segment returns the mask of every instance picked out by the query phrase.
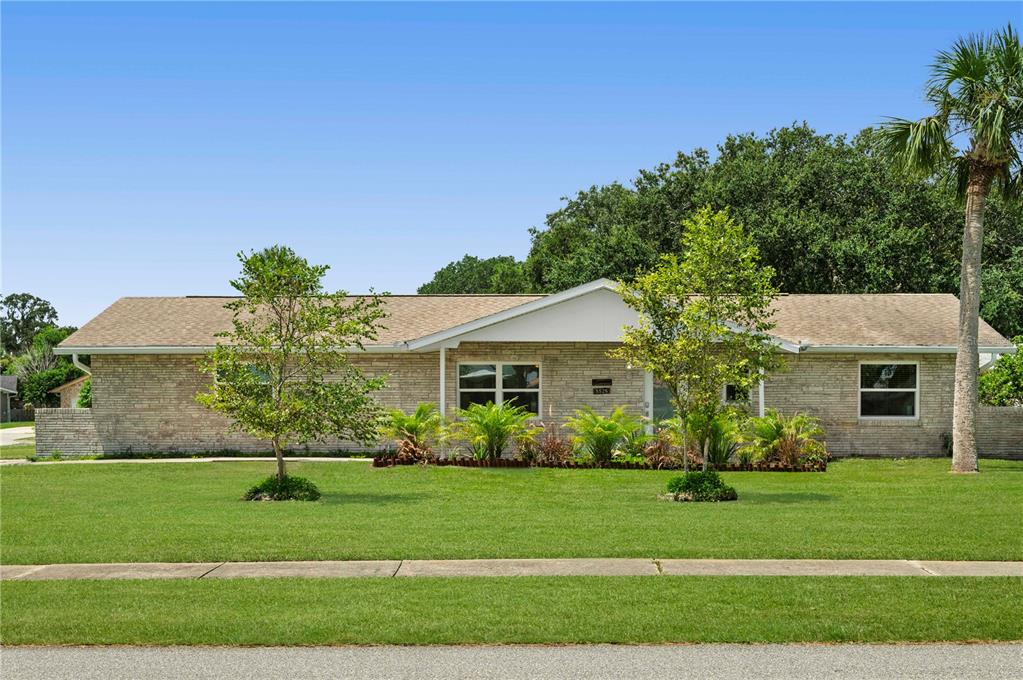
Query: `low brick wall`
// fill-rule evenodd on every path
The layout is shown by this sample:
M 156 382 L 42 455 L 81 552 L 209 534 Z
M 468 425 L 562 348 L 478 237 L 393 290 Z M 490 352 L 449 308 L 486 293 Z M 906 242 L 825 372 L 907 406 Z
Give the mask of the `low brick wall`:
M 981 456 L 1000 456 L 1023 457 L 1023 407 L 998 407 L 981 405 L 979 409 L 977 427 L 978 448 Z
M 47 456 L 57 452 L 64 456 L 84 456 L 102 453 L 102 449 L 91 409 L 85 408 L 39 408 L 35 410 L 36 434 L 36 455 Z

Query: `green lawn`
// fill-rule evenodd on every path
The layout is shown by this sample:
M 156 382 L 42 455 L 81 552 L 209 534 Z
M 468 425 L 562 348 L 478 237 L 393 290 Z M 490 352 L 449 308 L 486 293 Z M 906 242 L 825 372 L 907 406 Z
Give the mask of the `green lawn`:
M 7 564 L 67 562 L 534 557 L 602 556 L 613 557 L 1023 559 L 1023 462 L 983 461 L 981 475 L 950 475 L 948 460 L 852 461 L 835 462 L 826 473 L 725 473 L 725 480 L 739 489 L 739 502 L 718 504 L 672 504 L 655 498 L 672 473 L 643 471 L 408 467 L 375 469 L 362 462 L 291 464 L 290 471 L 313 479 L 325 494 L 318 503 L 254 503 L 238 500 L 244 488 L 272 470 L 272 462 L 30 465 L 2 469 L 0 549 Z
M 1023 639 L 1023 617 L 1019 616 L 1023 579 L 1002 578 L 830 577 L 522 577 L 518 578 L 400 579 L 303 579 L 207 581 L 127 581 L 3 582 L 0 588 L 4 605 L 2 635 L 3 644 L 74 644 L 243 645 L 672 642 L 860 642 Z
M 18 427 L 34 426 L 34 421 L 14 421 L 10 422 L 4 422 L 0 423 L 0 429 L 6 429 Z
M 23 459 L 35 454 L 34 438 L 28 443 L 17 443 L 0 446 L 0 459 Z

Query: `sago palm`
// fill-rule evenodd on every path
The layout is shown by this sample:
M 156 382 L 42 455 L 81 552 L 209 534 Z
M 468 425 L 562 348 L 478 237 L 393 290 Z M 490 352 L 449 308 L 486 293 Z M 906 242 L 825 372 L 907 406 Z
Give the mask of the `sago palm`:
M 992 188 L 1000 189 L 1007 198 L 1018 197 L 1021 189 L 1021 139 L 1023 135 L 1023 52 L 1018 34 L 1010 26 L 990 36 L 973 36 L 958 40 L 951 50 L 940 52 L 931 67 L 931 78 L 926 89 L 926 99 L 933 107 L 933 113 L 919 120 L 890 119 L 881 128 L 882 148 L 909 172 L 930 176 L 949 171 L 955 179 L 960 195 L 966 200 L 960 287 L 960 306 L 953 417 L 953 472 L 975 472 L 977 468 L 976 420 L 978 397 L 979 352 L 978 337 L 981 256 L 985 203 Z

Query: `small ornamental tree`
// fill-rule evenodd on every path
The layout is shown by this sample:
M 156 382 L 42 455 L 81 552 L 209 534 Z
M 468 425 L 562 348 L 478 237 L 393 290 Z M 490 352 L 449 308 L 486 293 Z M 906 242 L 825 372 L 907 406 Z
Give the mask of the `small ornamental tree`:
M 667 386 L 685 438 L 687 423 L 695 425 L 703 451 L 704 469 L 707 470 L 708 427 L 715 417 L 725 408 L 721 396 L 723 385 L 732 384 L 740 391 L 752 389 L 760 379 L 760 373 L 776 369 L 780 363 L 769 331 L 773 328 L 771 304 L 779 293 L 772 283 L 773 269 L 760 266 L 758 251 L 741 226 L 724 211 L 714 212 L 707 206 L 683 224 L 681 256 L 663 254 L 654 269 L 638 275 L 633 283 L 618 285 L 623 301 L 639 313 L 638 325 L 624 328 L 622 345 L 609 353 L 649 372 Z
M 378 325 L 384 314 L 379 297 L 372 295 L 350 298 L 343 292 L 326 293 L 321 282 L 329 266 L 313 265 L 286 246 L 275 246 L 256 252 L 238 254 L 243 269 L 240 277 L 230 283 L 242 296 L 224 305 L 233 312 L 232 329 L 219 334 L 222 341 L 199 362 L 200 370 L 214 378 L 208 390 L 197 395 L 198 402 L 232 419 L 234 428 L 270 442 L 277 459 L 277 484 L 285 485 L 284 448 L 293 442 L 303 443 L 333 436 L 363 443 L 376 439 L 380 408 L 371 394 L 385 384 L 382 378 L 368 378 L 348 360 L 347 352 L 377 338 Z

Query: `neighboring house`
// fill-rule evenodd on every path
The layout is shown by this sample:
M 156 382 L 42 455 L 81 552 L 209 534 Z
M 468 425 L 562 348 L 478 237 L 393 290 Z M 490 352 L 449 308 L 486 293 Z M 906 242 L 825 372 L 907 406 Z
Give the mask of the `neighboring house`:
M 84 375 L 48 391 L 49 393 L 60 395 L 60 408 L 77 408 L 77 403 L 79 395 L 84 384 L 90 376 Z
M 17 395 L 17 376 L 9 375 L 0 375 L 0 422 L 10 422 L 12 419 L 11 399 Z
M 420 402 L 436 402 L 449 419 L 470 403 L 513 399 L 538 413 L 543 420 L 561 421 L 585 404 L 605 413 L 618 404 L 648 416 L 660 415 L 668 397 L 649 375 L 605 354 L 619 341 L 622 326 L 636 322 L 636 314 L 622 302 L 611 281 L 600 280 L 552 295 L 397 295 L 384 298 L 388 315 L 378 341 L 350 358 L 369 375 L 388 375 L 387 387 L 378 393 L 383 404 L 408 410 Z M 775 303 L 775 339 L 788 367 L 768 377 L 748 396 L 723 386 L 723 398 L 746 400 L 754 415 L 772 407 L 786 413 L 804 411 L 818 416 L 826 427 L 828 448 L 836 455 L 940 455 L 952 426 L 953 380 L 959 304 L 955 296 L 940 294 L 896 294 L 888 295 L 782 295 Z M 216 333 L 230 328 L 230 314 L 222 297 L 175 297 L 171 298 L 122 298 L 65 340 L 55 351 L 59 354 L 90 354 L 94 403 L 92 410 L 37 410 L 37 445 L 41 454 L 54 447 L 65 453 L 230 450 L 267 451 L 267 444 L 229 430 L 228 421 L 196 403 L 193 396 L 206 386 L 208 378 L 196 369 L 196 358 L 217 343 Z M 982 408 L 979 425 L 980 449 L 987 455 L 1023 453 L 1023 410 Z M 1012 344 L 981 321 L 979 351 L 993 355 L 1016 351 Z M 343 447 L 344 441 L 310 445 L 319 450 Z

